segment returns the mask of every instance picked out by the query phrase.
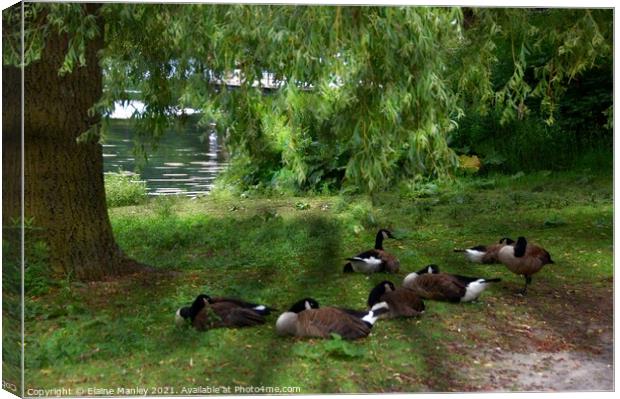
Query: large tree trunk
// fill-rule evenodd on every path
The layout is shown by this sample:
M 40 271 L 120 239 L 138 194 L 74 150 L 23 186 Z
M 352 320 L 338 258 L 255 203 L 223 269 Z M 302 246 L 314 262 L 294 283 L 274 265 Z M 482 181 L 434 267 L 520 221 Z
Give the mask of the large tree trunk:
M 104 189 L 102 148 L 95 138 L 78 142 L 77 138 L 100 120 L 98 116 L 90 117 L 87 112 L 102 95 L 102 71 L 98 61 L 98 52 L 103 48 L 103 25 L 100 20 L 100 35 L 86 45 L 86 67 L 79 67 L 61 77 L 58 73 L 68 46 L 68 36 L 51 33 L 47 38 L 41 59 L 28 65 L 24 70 L 25 102 L 24 128 L 25 146 L 24 174 L 25 218 L 41 231 L 40 235 L 48 245 L 50 265 L 57 272 L 70 275 L 83 280 L 94 280 L 135 270 L 135 262 L 129 261 L 115 243 L 107 212 Z M 15 166 L 19 164 L 19 125 L 12 124 L 4 133 L 3 172 L 3 210 L 5 223 L 19 216 L 19 181 L 16 177 Z M 11 76 L 19 74 L 19 68 L 2 67 L 5 74 L 4 89 L 10 91 L 19 90 Z M 5 104 L 4 114 L 14 115 L 19 113 L 18 104 Z M 101 4 L 87 4 L 88 12 L 94 15 Z

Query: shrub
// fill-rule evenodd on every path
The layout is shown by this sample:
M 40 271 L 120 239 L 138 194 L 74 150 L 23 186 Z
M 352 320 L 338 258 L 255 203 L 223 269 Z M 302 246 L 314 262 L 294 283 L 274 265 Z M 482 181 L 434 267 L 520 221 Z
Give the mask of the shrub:
M 115 207 L 133 205 L 137 205 L 143 203 L 147 197 L 146 182 L 140 180 L 138 175 L 128 172 L 120 171 L 117 173 L 105 173 L 105 181 L 106 201 L 108 207 Z

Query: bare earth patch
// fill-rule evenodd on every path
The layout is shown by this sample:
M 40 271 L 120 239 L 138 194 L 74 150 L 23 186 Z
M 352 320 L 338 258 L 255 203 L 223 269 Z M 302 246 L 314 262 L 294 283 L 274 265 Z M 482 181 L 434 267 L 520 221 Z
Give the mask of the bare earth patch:
M 491 391 L 499 391 L 513 390 L 522 391 L 613 391 L 613 359 L 575 351 L 562 351 L 557 353 L 549 352 L 537 352 L 525 354 L 512 352 L 499 353 L 493 357 L 494 363 L 493 370 L 487 377 L 486 384 Z
M 540 392 L 563 391 L 614 391 L 613 336 L 613 291 L 610 287 L 583 287 L 583 291 L 572 291 L 559 294 L 553 291 L 546 292 L 541 289 L 537 292 L 537 299 L 530 297 L 513 299 L 511 305 L 530 306 L 532 310 L 526 317 L 498 318 L 494 320 L 495 337 L 470 350 L 473 362 L 479 366 L 475 372 L 468 371 L 470 386 L 462 387 L 466 390 L 487 391 L 535 391 Z M 544 300 L 546 306 L 535 309 Z

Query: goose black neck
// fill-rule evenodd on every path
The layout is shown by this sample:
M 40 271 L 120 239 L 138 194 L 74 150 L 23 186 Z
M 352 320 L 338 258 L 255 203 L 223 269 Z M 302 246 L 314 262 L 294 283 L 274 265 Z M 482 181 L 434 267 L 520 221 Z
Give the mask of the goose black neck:
M 383 250 L 383 241 L 384 239 L 382 230 L 381 232 L 380 230 L 377 234 L 375 242 L 375 249 L 379 250 Z
M 368 307 L 371 307 L 380 301 L 381 296 L 385 293 L 385 289 L 382 284 L 379 284 L 370 291 L 367 303 Z
M 192 304 L 189 309 L 189 316 L 192 321 L 193 321 L 196 316 L 205 306 L 205 301 L 206 297 L 202 295 L 201 295 L 196 298 Z
M 514 247 L 514 256 L 517 257 L 521 257 L 525 254 L 527 243 L 526 239 L 523 237 L 519 237 Z

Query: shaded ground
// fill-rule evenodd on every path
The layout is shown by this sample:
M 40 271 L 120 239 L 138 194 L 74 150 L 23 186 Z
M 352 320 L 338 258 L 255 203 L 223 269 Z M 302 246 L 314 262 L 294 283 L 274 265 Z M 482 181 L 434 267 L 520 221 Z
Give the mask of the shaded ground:
M 166 273 L 139 274 L 115 280 L 88 284 L 46 277 L 45 257 L 33 258 L 27 274 L 26 323 L 26 387 L 49 388 L 61 385 L 74 388 L 168 384 L 178 390 L 188 386 L 299 386 L 302 393 L 608 390 L 612 389 L 613 247 L 613 205 L 610 178 L 592 177 L 587 181 L 571 175 L 541 175 L 518 181 L 510 177 L 483 184 L 473 179 L 420 197 L 387 193 L 374 202 L 365 197 L 249 198 L 235 196 L 202 198 L 192 201 L 155 201 L 143 206 L 111 209 L 111 216 L 116 238 L 127 254 Z M 278 337 L 273 328 L 277 315 L 271 316 L 265 326 L 243 329 L 220 329 L 202 333 L 173 326 L 174 310 L 189 303 L 199 293 L 236 296 L 284 309 L 300 297 L 314 296 L 321 304 L 363 308 L 370 288 L 386 278 L 399 283 L 405 273 L 434 262 L 449 272 L 503 279 L 485 291 L 477 303 L 459 304 L 428 302 L 425 314 L 417 319 L 379 321 L 368 338 L 352 343 Z M 536 274 L 526 298 L 513 296 L 524 281 L 499 265 L 472 265 L 451 249 L 523 234 L 549 249 L 556 263 Z M 377 228 L 388 227 L 401 239 L 385 241 L 385 248 L 400 258 L 403 271 L 400 275 L 342 274 L 343 259 L 372 245 Z
M 598 289 L 591 287 L 582 287 L 584 295 L 578 298 L 574 292 L 566 292 L 564 297 L 557 295 L 558 301 L 540 318 L 529 317 L 510 322 L 495 323 L 494 328 L 497 333 L 497 338 L 469 352 L 474 364 L 481 367 L 473 367 L 475 378 L 479 381 L 472 387 L 464 387 L 464 391 L 470 388 L 487 391 L 506 391 L 510 390 L 546 392 L 551 391 L 610 391 L 614 389 L 613 356 L 613 293 L 612 288 Z M 573 310 L 559 299 L 574 297 Z M 520 306 L 533 306 L 529 298 L 519 298 Z
M 489 373 L 484 390 L 493 391 L 504 391 L 508 389 L 520 391 L 613 391 L 613 359 L 609 356 L 602 357 L 580 352 L 572 352 L 562 351 L 557 353 L 551 352 L 535 352 L 526 354 L 511 352 L 492 355 L 491 360 L 494 369 Z M 612 347 L 607 348 L 611 353 Z

